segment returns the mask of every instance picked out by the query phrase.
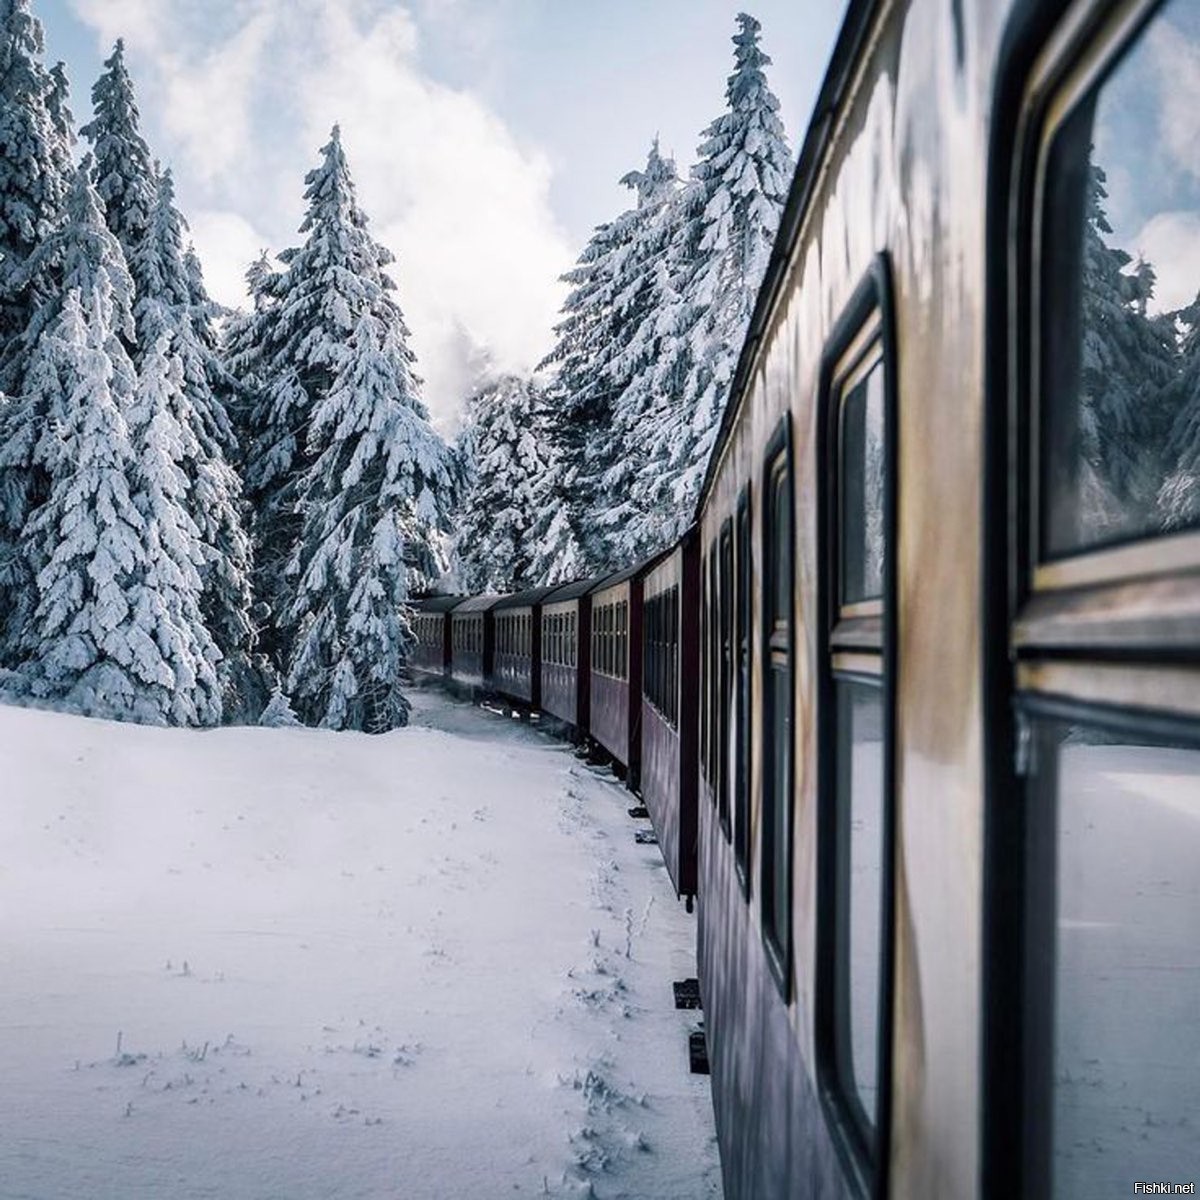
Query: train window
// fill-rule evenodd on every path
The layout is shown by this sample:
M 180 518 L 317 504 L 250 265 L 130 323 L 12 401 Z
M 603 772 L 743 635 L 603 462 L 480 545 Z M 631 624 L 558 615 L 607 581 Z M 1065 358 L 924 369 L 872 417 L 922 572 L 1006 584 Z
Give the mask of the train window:
M 731 838 L 731 752 L 736 735 L 732 711 L 734 596 L 732 521 L 727 518 L 721 529 L 718 574 L 718 670 L 719 690 L 718 713 L 717 780 L 718 810 L 722 829 L 727 839 Z
M 1195 1142 L 1187 1114 L 1200 1113 L 1200 1075 L 1193 1069 L 1200 1052 L 1200 1030 L 1194 1017 L 1200 1006 L 1200 923 L 1197 919 L 1197 881 L 1200 877 L 1200 747 L 1196 734 L 1162 737 L 1130 728 L 1096 726 L 1083 713 L 1040 720 L 1035 706 L 1029 717 L 1034 729 L 1036 766 L 1030 781 L 1029 844 L 1046 857 L 1035 860 L 1027 927 L 1034 932 L 1029 958 L 1032 1008 L 1044 1002 L 1042 1037 L 1030 1042 L 1052 1048 L 1029 1065 L 1043 1095 L 1051 1095 L 1041 1164 L 1049 1163 L 1051 1186 L 1042 1193 L 1061 1198 L 1111 1194 L 1116 1186 L 1138 1179 L 1186 1179 L 1195 1168 Z
M 745 895 L 749 895 L 750 843 L 750 711 L 751 565 L 750 548 L 751 527 L 748 489 L 739 497 L 736 526 L 736 561 L 737 567 L 735 641 L 735 760 L 733 774 L 733 826 L 736 869 Z
M 1200 219 L 1200 180 L 1186 135 L 1175 130 L 1173 110 L 1161 81 L 1173 61 L 1182 71 L 1200 55 L 1200 12 L 1193 0 L 1165 3 L 1127 53 L 1097 71 L 1089 62 L 1061 97 L 1071 111 L 1051 132 L 1043 162 L 1040 295 L 1041 359 L 1038 386 L 1037 539 L 1040 560 L 1052 560 L 1136 539 L 1200 527 L 1200 277 L 1178 248 L 1194 238 Z
M 819 528 L 821 667 L 819 676 L 818 829 L 816 1040 L 822 1093 L 844 1162 L 866 1191 L 880 1190 L 886 1159 L 890 1059 L 893 776 L 891 734 L 894 604 L 892 599 L 894 408 L 890 391 L 892 342 L 885 314 L 889 293 L 886 259 L 880 259 L 856 292 L 823 357 L 820 388 L 822 464 Z
M 717 749 L 721 736 L 718 726 L 717 701 L 719 683 L 718 652 L 719 622 L 717 612 L 717 548 L 715 540 L 708 556 L 707 610 L 706 677 L 707 683 L 705 701 L 708 714 L 708 731 L 707 777 L 712 793 L 713 804 L 717 803 Z
M 773 975 L 785 999 L 790 996 L 792 859 L 791 842 L 793 778 L 793 494 L 790 431 L 785 419 L 769 443 L 764 474 L 762 552 L 764 574 L 762 664 L 764 718 L 762 725 L 762 833 L 760 898 L 763 934 Z
M 1015 864 L 998 847 L 1024 847 L 1022 907 L 991 903 L 988 953 L 1014 947 L 1009 973 L 1023 977 L 1025 987 L 1000 988 L 989 1018 L 1004 1032 L 992 1040 L 1005 1051 L 1020 1045 L 1015 1065 L 996 1052 L 988 1063 L 989 1083 L 1015 1098 L 984 1126 L 998 1130 L 989 1154 L 1018 1160 L 1016 1194 L 1066 1197 L 1133 1192 L 1135 1180 L 1194 1175 L 1197 1078 L 1200 937 L 1196 885 L 1200 863 L 1200 669 L 1200 302 L 1181 231 L 1200 223 L 1200 177 L 1195 173 L 1194 140 L 1179 132 L 1180 95 L 1196 100 L 1187 72 L 1200 54 L 1200 9 L 1193 0 L 1121 5 L 1083 39 L 1056 32 L 1028 83 L 1030 145 L 1016 147 L 1021 210 L 1012 226 L 1029 229 L 1006 298 L 1022 313 L 1015 451 L 1008 460 L 1022 519 L 1011 553 L 1017 609 L 1007 631 L 1015 737 L 994 738 L 989 806 L 989 873 L 1011 879 Z M 1016 1019 L 995 1015 L 1008 1004 Z
M 678 627 L 677 618 L 679 587 L 675 585 L 667 590 L 648 599 L 644 606 L 645 673 L 643 690 L 647 699 L 672 728 L 677 728 L 678 714 L 678 693 L 677 655 Z
M 883 374 L 881 365 L 877 365 L 847 390 L 843 398 L 840 428 L 842 531 L 841 545 L 842 567 L 840 574 L 842 603 L 848 605 L 876 599 L 883 594 Z
M 700 739 L 700 763 L 702 776 L 706 781 L 710 778 L 709 767 L 709 749 L 711 738 L 709 712 L 707 700 L 709 689 L 709 661 L 708 646 L 709 604 L 707 587 L 708 571 L 708 555 L 704 554 L 701 559 L 700 572 L 700 695 L 699 699 Z
M 629 672 L 628 654 L 629 648 L 629 606 L 628 601 L 623 601 L 619 608 L 620 641 L 619 656 L 620 677 L 624 680 L 628 680 Z

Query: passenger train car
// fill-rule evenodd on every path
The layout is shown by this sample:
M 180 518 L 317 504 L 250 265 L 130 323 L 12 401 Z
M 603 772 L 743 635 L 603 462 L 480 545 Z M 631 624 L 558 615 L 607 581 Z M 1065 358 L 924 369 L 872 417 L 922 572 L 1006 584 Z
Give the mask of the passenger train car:
M 1193 1182 L 1200 1171 L 1200 369 L 1200 311 L 1183 312 L 1200 290 L 1195 246 L 1200 235 L 1200 1 L 852 0 L 819 99 L 690 532 L 664 556 L 614 579 L 571 584 L 541 600 L 541 706 L 616 758 L 645 800 L 678 892 L 698 899 L 698 964 L 726 1196 L 733 1198 L 1133 1196 L 1137 1181 Z M 494 602 L 467 600 L 420 616 L 455 622 Z M 1192 430 L 1196 453 L 1168 458 Z M 1149 272 L 1136 255 L 1165 244 Z M 506 688 L 480 661 L 480 685 Z M 610 716 L 623 685 L 626 719 Z

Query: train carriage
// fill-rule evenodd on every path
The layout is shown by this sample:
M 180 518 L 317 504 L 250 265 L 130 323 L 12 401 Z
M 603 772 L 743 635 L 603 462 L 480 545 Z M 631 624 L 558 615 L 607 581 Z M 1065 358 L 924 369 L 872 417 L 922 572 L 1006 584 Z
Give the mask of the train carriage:
M 1149 320 L 1153 281 L 1135 261 L 1137 228 L 1104 219 L 1104 179 L 1149 220 L 1167 203 L 1145 189 L 1177 142 L 1162 64 L 1200 59 L 1200 6 L 1195 2 L 908 3 L 852 3 L 821 94 L 704 486 L 700 515 L 703 681 L 699 855 L 699 963 L 727 1197 L 1068 1197 L 1133 1194 L 1135 1181 L 1194 1178 L 1200 1076 L 1177 1065 L 1200 1054 L 1200 935 L 1194 883 L 1200 872 L 1200 507 L 1178 502 L 1200 488 L 1195 460 L 1164 469 L 1171 357 L 1179 334 Z M 1144 407 L 1125 417 L 1110 387 L 1122 368 L 1119 325 L 1136 319 L 1165 357 L 1126 374 Z M 1169 204 L 1200 221 L 1195 176 L 1176 170 Z M 1178 274 L 1175 248 L 1153 264 Z M 1199 278 L 1178 282 L 1179 296 L 1194 297 Z
M 409 661 L 410 668 L 416 673 L 441 677 L 449 671 L 452 649 L 450 614 L 465 598 L 458 596 L 436 596 L 426 598 L 413 603 L 412 627 L 417 640 Z
M 541 705 L 541 615 L 542 601 L 557 589 L 553 587 L 538 587 L 502 597 L 493 608 L 495 627 L 495 649 L 491 683 L 492 690 L 498 695 L 536 710 Z
M 482 595 L 463 600 L 454 607 L 450 617 L 452 647 L 449 677 L 459 688 L 472 694 L 483 693 L 489 688 L 494 667 L 495 630 L 493 610 L 502 597 L 495 595 Z
M 586 736 L 589 716 L 589 670 L 591 646 L 590 593 L 598 581 L 595 577 L 563 585 L 542 601 L 541 710 L 562 722 L 578 737 Z
M 651 818 L 671 880 L 678 895 L 691 899 L 696 893 L 697 773 L 699 694 L 694 682 L 698 677 L 699 547 L 697 530 L 689 530 L 674 549 L 646 572 L 643 582 L 640 781 L 642 798 Z
M 591 618 L 591 651 L 588 729 L 590 737 L 609 754 L 624 773 L 631 790 L 639 788 L 642 669 L 642 581 L 645 565 L 638 564 L 603 579 L 590 594 Z

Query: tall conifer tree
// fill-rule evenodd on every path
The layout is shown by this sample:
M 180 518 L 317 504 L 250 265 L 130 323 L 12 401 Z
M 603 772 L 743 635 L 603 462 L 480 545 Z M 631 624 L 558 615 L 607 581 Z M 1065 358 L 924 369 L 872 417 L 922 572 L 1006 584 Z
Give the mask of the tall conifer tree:
M 419 396 L 409 335 L 386 268 L 394 257 L 370 236 L 336 126 L 318 167 L 306 176 L 305 243 L 280 255 L 283 272 L 263 275 L 258 309 L 240 333 L 242 362 L 252 362 L 260 384 L 247 417 L 247 485 L 254 505 L 258 592 L 275 617 L 270 647 L 306 720 L 338 727 L 381 728 L 404 722 L 406 710 L 395 683 L 410 635 L 398 609 L 410 591 L 429 585 L 441 571 L 452 478 L 449 450 L 433 431 Z M 396 634 L 393 649 L 381 657 L 387 629 Z
M 752 17 L 742 12 L 734 39 L 734 70 L 726 86 L 727 110 L 704 131 L 670 256 L 673 279 L 666 298 L 670 307 L 653 315 L 656 326 L 670 331 L 648 369 L 673 391 L 653 406 L 658 415 L 647 430 L 645 467 L 637 491 L 641 513 L 678 513 L 663 523 L 660 542 L 670 541 L 690 518 L 772 246 L 794 167 L 778 113 L 779 103 L 767 84 L 765 69 L 772 60 L 760 49 L 761 25 Z
M 32 314 L 44 295 L 55 287 L 54 281 L 39 278 L 30 261 L 40 243 L 58 227 L 73 168 L 71 161 L 72 136 L 65 74 L 60 64 L 48 72 L 43 65 L 44 37 L 41 23 L 31 14 L 28 0 L 0 0 L 0 345 L 4 346 L 5 384 L 11 389 L 13 374 L 23 370 L 22 362 L 12 360 Z
M 179 463 L 181 431 L 171 416 L 166 393 L 180 381 L 165 365 L 140 381 L 124 347 L 133 330 L 132 285 L 120 246 L 108 230 L 86 159 L 76 174 L 62 231 L 44 248 L 61 266 L 65 290 L 40 317 L 21 404 L 23 419 L 17 443 L 29 464 L 45 473 L 49 487 L 24 524 L 22 550 L 29 576 L 36 581 L 35 605 L 21 631 L 22 672 L 32 694 L 87 714 L 158 723 L 211 723 L 221 715 L 215 673 L 216 651 L 200 617 L 195 528 L 187 514 Z
M 491 382 L 469 398 L 459 449 L 466 479 L 458 520 L 456 556 L 465 586 L 471 592 L 520 590 L 543 582 L 533 571 L 536 549 L 535 533 L 544 499 L 548 462 L 540 431 L 538 388 L 531 381 L 509 374 Z

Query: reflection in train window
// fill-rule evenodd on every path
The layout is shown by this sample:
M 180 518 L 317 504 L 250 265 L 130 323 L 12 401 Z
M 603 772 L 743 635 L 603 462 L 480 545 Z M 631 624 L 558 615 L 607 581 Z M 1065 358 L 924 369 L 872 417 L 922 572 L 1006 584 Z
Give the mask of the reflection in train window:
M 1052 998 L 1046 1019 L 1053 1048 L 1043 1065 L 1043 1085 L 1053 1096 L 1038 1106 L 1048 1115 L 1050 1195 L 1061 1198 L 1120 1194 L 1134 1180 L 1188 1180 L 1195 1176 L 1200 1092 L 1200 751 L 1181 741 L 1111 733 L 1055 720 L 1039 723 L 1035 773 L 1030 796 L 1030 841 L 1043 888 L 1030 915 L 1030 927 L 1045 930 L 1051 946 L 1031 946 L 1031 973 L 1045 963 L 1053 978 L 1035 979 L 1034 987 Z
M 837 1064 L 848 1105 L 870 1157 L 874 1157 L 873 1141 L 878 1087 L 881 936 L 884 876 L 883 843 L 885 784 L 883 748 L 883 693 L 879 680 L 840 679 L 835 683 L 838 733 L 836 798 L 835 939 L 841 960 L 833 981 Z
M 726 518 L 720 536 L 718 600 L 719 640 L 717 664 L 719 686 L 718 712 L 717 783 L 718 809 L 722 829 L 727 839 L 731 836 L 730 807 L 732 751 L 736 732 L 733 726 L 732 700 L 734 596 L 732 522 Z
M 818 940 L 816 1014 L 818 1067 L 841 1147 L 862 1185 L 873 1191 L 886 1171 L 890 969 L 892 777 L 890 741 L 892 666 L 889 642 L 893 608 L 890 577 L 893 548 L 888 499 L 894 455 L 887 371 L 891 360 L 882 303 L 887 294 L 886 265 L 880 264 L 859 289 L 825 356 L 822 373 L 822 411 L 826 451 L 822 514 L 823 612 L 818 831 Z
M 748 490 L 744 490 L 739 500 L 736 527 L 736 560 L 735 683 L 734 721 L 735 727 L 733 782 L 733 817 L 735 862 L 744 895 L 749 895 L 750 822 L 750 643 L 752 623 L 751 616 L 751 528 Z
M 842 603 L 851 604 L 881 597 L 883 588 L 883 483 L 883 369 L 881 361 L 845 393 L 842 404 L 840 456 L 841 501 L 843 506 L 842 571 Z
M 1174 89 L 1162 86 L 1163 77 L 1189 70 L 1200 54 L 1200 7 L 1191 0 L 1176 0 L 1163 6 L 1127 55 L 1078 99 L 1050 145 L 1043 188 L 1040 415 L 1040 557 L 1053 558 L 1112 543 L 1200 525 L 1200 285 L 1195 256 L 1183 251 L 1196 242 L 1200 219 L 1200 187 L 1195 137 L 1178 124 Z
M 791 820 L 793 761 L 793 656 L 792 633 L 793 573 L 793 530 L 790 446 L 785 425 L 771 442 L 765 479 L 763 527 L 764 591 L 764 688 L 761 889 L 763 932 L 774 977 L 784 996 L 788 996 L 791 946 Z

